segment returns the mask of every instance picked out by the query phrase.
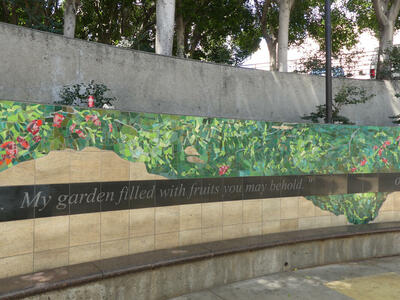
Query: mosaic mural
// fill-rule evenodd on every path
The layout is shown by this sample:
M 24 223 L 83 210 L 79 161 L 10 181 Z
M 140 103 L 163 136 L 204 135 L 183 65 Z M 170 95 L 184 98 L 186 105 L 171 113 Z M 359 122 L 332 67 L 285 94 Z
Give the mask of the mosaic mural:
M 0 101 L 0 172 L 8 169 L 21 162 L 41 157 L 53 150 L 73 149 L 80 150 L 90 146 L 113 151 L 122 158 L 134 162 L 144 162 L 149 173 L 160 175 L 171 179 L 302 175 L 385 173 L 400 172 L 399 147 L 400 127 L 355 126 L 277 123 L 258 121 L 128 112 L 121 111 L 32 104 L 7 101 Z M 366 194 L 318 196 L 308 196 L 314 204 L 337 215 L 344 214 L 351 223 L 365 223 L 375 218 L 386 196 L 384 192 Z

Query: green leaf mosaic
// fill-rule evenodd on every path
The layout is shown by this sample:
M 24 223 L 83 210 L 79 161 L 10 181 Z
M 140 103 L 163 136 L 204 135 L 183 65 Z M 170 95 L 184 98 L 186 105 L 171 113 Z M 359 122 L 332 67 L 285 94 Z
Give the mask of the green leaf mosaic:
M 73 149 L 80 150 L 90 146 L 113 151 L 122 158 L 134 162 L 144 162 L 149 173 L 160 175 L 170 178 L 188 178 L 252 176 L 271 176 L 313 174 L 332 174 L 400 172 L 399 146 L 400 127 L 387 127 L 276 123 L 259 121 L 128 112 L 109 110 L 21 103 L 8 101 L 0 101 L 0 172 L 21 162 L 41 157 L 53 150 Z M 308 197 L 316 206 L 337 214 L 345 214 L 351 223 L 365 223 L 375 218 L 386 195 L 381 193 Z

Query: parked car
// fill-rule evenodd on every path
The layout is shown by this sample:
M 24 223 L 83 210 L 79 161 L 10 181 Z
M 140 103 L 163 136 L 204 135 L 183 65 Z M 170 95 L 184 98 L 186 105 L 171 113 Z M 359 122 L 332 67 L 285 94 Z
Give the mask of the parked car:
M 345 74 L 343 67 L 332 67 L 332 77 L 336 78 L 345 77 L 346 77 Z M 326 72 L 325 68 L 319 68 L 317 69 L 313 69 L 310 73 L 310 75 L 314 75 L 325 76 L 325 72 Z

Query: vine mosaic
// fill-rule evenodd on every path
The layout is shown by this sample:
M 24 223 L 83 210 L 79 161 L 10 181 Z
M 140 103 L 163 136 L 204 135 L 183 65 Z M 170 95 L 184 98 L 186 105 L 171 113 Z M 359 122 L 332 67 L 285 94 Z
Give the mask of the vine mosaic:
M 21 162 L 39 158 L 54 150 L 72 149 L 81 150 L 89 146 L 113 151 L 122 158 L 134 162 L 144 162 L 149 173 L 161 175 L 171 179 L 252 176 L 270 176 L 323 174 L 371 173 L 400 172 L 399 147 L 400 127 L 353 126 L 308 124 L 293 124 L 258 121 L 142 113 L 60 106 L 44 105 L 7 101 L 0 101 L 0 172 Z M 337 215 L 344 214 L 351 223 L 366 223 L 375 218 L 386 196 L 384 192 L 366 194 L 319 196 L 306 197 L 316 205 Z

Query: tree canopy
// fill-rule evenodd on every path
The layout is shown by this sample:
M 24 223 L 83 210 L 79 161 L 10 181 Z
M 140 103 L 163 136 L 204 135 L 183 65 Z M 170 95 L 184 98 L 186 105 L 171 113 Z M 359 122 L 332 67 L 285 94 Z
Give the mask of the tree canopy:
M 176 0 L 175 23 L 175 33 L 173 49 L 173 55 L 195 59 L 231 64 L 239 64 L 247 57 L 257 50 L 262 39 L 267 41 L 273 68 L 277 68 L 278 39 L 280 4 L 280 0 Z M 75 0 L 78 4 L 76 12 L 76 24 L 75 37 L 98 42 L 151 52 L 155 52 L 156 26 L 156 0 Z M 355 45 L 360 32 L 367 29 L 373 31 L 378 38 L 382 33 L 382 27 L 377 20 L 373 3 L 384 3 L 380 0 L 332 0 L 332 42 L 334 55 Z M 0 21 L 61 34 L 63 30 L 65 0 L 0 0 Z M 324 8 L 325 0 L 293 0 L 291 8 L 288 35 L 288 46 L 301 45 L 307 37 L 314 38 L 324 50 Z M 387 6 L 390 10 L 398 0 L 387 0 Z M 396 15 L 395 30 L 400 26 L 399 19 Z
M 353 15 L 348 12 L 345 1 L 337 0 L 333 2 L 331 13 L 332 35 L 332 54 L 337 56 L 342 50 L 349 50 L 358 42 L 358 38 L 360 31 L 353 21 Z M 312 9 L 308 11 L 306 18 L 307 22 L 305 29 L 308 35 L 317 41 L 323 51 L 325 48 L 325 28 L 321 25 L 325 25 L 324 10 L 325 0 L 311 0 L 312 4 Z
M 0 21 L 41 30 L 57 33 L 62 33 L 63 19 L 63 15 L 62 0 L 35 0 L 31 1 L 19 0 L 0 0 Z
M 77 29 L 76 36 L 83 39 L 114 45 L 128 46 L 134 49 L 152 52 L 154 52 L 155 34 L 155 5 L 154 1 L 148 0 L 138 0 L 134 1 L 128 0 L 101 0 L 97 1 L 87 0 L 81 0 L 81 6 L 78 14 Z
M 232 64 L 236 64 L 242 61 L 246 57 L 257 49 L 259 40 L 255 32 L 253 19 L 249 9 L 250 5 L 248 0 L 181 0 L 177 15 L 182 17 L 183 21 L 183 29 L 184 35 L 183 42 L 184 56 L 195 59 Z M 176 49 L 180 46 L 176 44 Z

